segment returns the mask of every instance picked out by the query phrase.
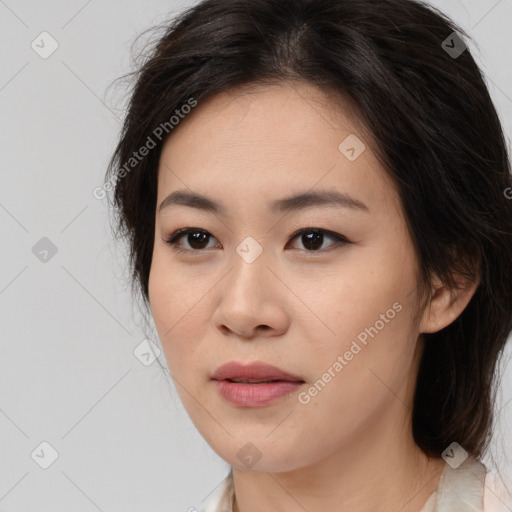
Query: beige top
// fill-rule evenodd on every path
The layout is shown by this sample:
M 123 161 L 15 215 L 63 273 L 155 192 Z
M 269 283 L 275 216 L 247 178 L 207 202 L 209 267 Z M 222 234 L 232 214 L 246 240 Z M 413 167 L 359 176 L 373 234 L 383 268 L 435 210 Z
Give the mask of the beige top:
M 468 457 L 458 468 L 454 469 L 449 464 L 445 465 L 437 488 L 429 497 L 420 512 L 492 512 L 499 509 L 484 507 L 484 498 L 486 471 L 484 464 L 472 457 Z M 200 512 L 233 512 L 234 489 L 231 471 L 216 489 Z

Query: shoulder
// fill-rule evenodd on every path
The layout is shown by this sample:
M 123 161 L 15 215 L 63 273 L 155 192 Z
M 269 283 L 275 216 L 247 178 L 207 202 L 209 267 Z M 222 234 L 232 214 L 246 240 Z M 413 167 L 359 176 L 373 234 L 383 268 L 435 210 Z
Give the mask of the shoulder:
M 495 472 L 487 472 L 485 479 L 485 485 L 483 498 L 484 512 L 510 512 L 512 509 L 512 481 L 507 481 L 506 483 L 511 490 L 509 491 Z
M 231 470 L 228 475 L 224 479 L 212 493 L 203 507 L 200 512 L 232 512 L 232 508 L 234 492 L 232 473 Z
M 475 512 L 512 512 L 512 495 L 494 473 L 488 471 L 483 462 L 472 457 L 468 457 L 463 463 L 455 466 L 447 463 L 441 476 L 438 487 L 434 493 L 430 496 L 421 512 L 452 512 L 456 510 L 461 510 Z

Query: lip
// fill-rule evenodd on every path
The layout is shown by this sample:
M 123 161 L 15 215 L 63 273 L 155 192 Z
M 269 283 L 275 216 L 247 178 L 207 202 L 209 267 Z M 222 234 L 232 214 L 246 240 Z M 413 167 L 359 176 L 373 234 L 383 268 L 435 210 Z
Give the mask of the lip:
M 284 371 L 277 367 L 259 361 L 247 363 L 246 364 L 233 361 L 220 366 L 216 369 L 211 378 L 214 380 L 222 380 L 239 378 L 244 379 L 262 379 L 295 382 L 305 382 L 301 377 Z
M 297 390 L 305 381 L 300 377 L 263 362 L 253 362 L 246 364 L 235 362 L 229 362 L 219 367 L 213 374 L 211 378 L 217 389 L 223 398 L 232 404 L 241 407 L 264 407 Z M 228 379 L 257 380 L 270 380 L 275 382 L 256 383 L 246 382 L 233 382 Z

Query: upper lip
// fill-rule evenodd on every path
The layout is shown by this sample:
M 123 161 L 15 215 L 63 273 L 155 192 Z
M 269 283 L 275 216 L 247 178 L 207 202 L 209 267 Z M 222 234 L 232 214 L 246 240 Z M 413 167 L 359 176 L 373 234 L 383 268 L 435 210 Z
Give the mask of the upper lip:
M 304 382 L 304 380 L 300 377 L 284 371 L 274 366 L 261 362 L 240 363 L 240 362 L 233 361 L 222 365 L 216 369 L 211 378 L 214 380 L 239 379 L 262 379 L 269 380 L 292 381 Z

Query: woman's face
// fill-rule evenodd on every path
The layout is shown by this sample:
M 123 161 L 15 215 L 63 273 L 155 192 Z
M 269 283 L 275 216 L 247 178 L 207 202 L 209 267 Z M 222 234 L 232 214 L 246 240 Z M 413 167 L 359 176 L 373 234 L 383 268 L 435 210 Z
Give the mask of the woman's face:
M 315 464 L 345 450 L 363 448 L 371 436 L 392 437 L 408 429 L 419 355 L 416 313 L 418 265 L 396 192 L 373 153 L 371 140 L 367 140 L 347 105 L 329 99 L 313 86 L 298 84 L 233 90 L 200 103 L 178 126 L 164 145 L 159 168 L 155 239 L 149 283 L 150 305 L 162 347 L 182 402 L 200 433 L 218 454 L 234 467 L 265 471 L 283 472 Z M 219 367 L 232 362 L 245 366 L 258 361 L 276 367 L 294 377 L 248 367 L 248 373 L 233 366 L 230 373 L 216 374 Z M 194 228 L 170 244 L 164 242 L 181 228 Z M 160 208 L 163 201 L 178 190 L 183 195 Z M 275 383 L 248 382 L 249 378 L 276 379 Z

